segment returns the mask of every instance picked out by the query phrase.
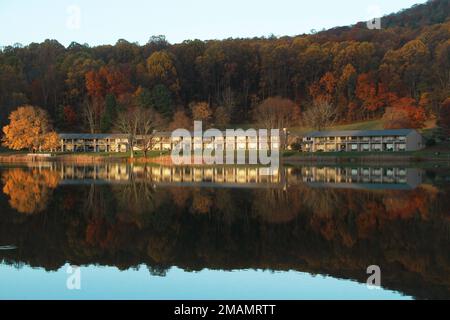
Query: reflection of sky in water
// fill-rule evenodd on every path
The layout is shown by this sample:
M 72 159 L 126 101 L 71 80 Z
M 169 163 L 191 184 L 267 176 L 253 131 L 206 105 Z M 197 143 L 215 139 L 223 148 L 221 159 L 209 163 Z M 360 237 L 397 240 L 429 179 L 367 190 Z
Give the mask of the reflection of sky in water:
M 395 292 L 381 289 L 375 290 L 369 290 L 365 285 L 352 281 L 335 279 L 330 277 L 312 276 L 306 273 L 292 272 L 278 272 L 247 270 L 230 272 L 207 270 L 199 272 L 186 272 L 177 268 L 172 268 L 165 277 L 152 276 L 144 265 L 137 270 L 120 271 L 113 267 L 102 267 L 90 266 L 81 268 L 81 290 L 66 290 L 67 265 L 54 272 L 47 272 L 42 269 L 35 269 L 25 266 L 19 270 L 12 266 L 0 265 L 0 299 L 7 299 L 410 299 Z

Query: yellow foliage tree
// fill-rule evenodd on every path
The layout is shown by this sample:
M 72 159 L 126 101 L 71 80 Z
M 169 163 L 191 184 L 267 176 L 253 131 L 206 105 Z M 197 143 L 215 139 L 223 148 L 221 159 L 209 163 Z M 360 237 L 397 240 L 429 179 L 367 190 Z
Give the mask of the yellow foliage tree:
M 197 120 L 202 121 L 206 123 L 208 123 L 212 115 L 212 111 L 208 103 L 204 102 L 200 102 L 200 103 L 193 104 L 191 107 L 193 120 Z
M 60 145 L 59 142 L 59 138 L 57 133 L 53 131 L 44 135 L 44 137 L 42 147 L 43 150 L 54 151 L 56 151 Z
M 171 90 L 176 96 L 180 89 L 180 85 L 176 68 L 174 63 L 173 58 L 168 52 L 163 51 L 159 51 L 152 54 L 147 60 L 147 68 L 148 74 L 153 85 L 159 84 L 163 84 Z
M 3 138 L 3 145 L 11 149 L 16 150 L 28 149 L 34 151 L 49 150 L 53 150 L 57 148 L 58 135 L 52 130 L 52 128 L 49 117 L 46 111 L 40 108 L 28 105 L 19 108 L 11 113 L 9 117 L 10 123 L 3 128 L 4 137 Z
M 10 198 L 9 202 L 12 208 L 16 209 L 19 213 L 29 214 L 38 213 L 45 210 L 51 195 L 51 191 L 57 187 L 59 182 L 59 177 L 58 173 L 47 170 L 40 171 L 38 170 L 28 170 L 16 168 L 3 172 L 2 179 L 4 185 L 3 192 Z

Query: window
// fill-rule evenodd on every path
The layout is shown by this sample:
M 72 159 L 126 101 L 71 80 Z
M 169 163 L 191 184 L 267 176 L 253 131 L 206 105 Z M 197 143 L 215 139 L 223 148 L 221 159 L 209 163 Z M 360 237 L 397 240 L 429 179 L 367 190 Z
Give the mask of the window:
M 380 144 L 373 144 L 372 146 L 372 150 L 375 151 L 381 151 L 382 149 L 382 145 Z
M 377 168 L 373 170 L 373 175 L 381 176 L 383 172 L 384 171 L 380 168 Z

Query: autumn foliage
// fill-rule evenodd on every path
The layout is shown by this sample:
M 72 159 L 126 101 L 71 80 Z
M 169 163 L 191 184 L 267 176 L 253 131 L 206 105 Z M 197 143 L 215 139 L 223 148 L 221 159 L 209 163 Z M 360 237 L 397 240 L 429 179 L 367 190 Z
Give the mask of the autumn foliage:
M 24 46 L 6 47 L 0 52 L 0 125 L 6 125 L 8 115 L 19 106 L 28 104 L 38 106 L 47 112 L 59 131 L 110 132 L 117 114 L 135 104 L 159 113 L 167 123 L 179 122 L 179 109 L 185 110 L 185 116 L 208 122 L 223 127 L 230 123 L 248 123 L 254 120 L 255 109 L 270 97 L 289 100 L 304 112 L 317 101 L 323 101 L 332 106 L 338 123 L 381 118 L 386 111 L 390 122 L 387 127 L 411 126 L 420 129 L 424 117 L 439 117 L 441 105 L 449 97 L 450 79 L 449 67 L 450 31 L 448 0 L 436 0 L 384 17 L 383 30 L 369 30 L 363 22 L 351 26 L 291 37 L 269 37 L 202 41 L 190 40 L 172 45 L 162 36 L 151 37 L 147 43 L 141 45 L 121 39 L 114 45 L 88 47 L 74 42 L 66 48 L 53 39 Z M 399 117 L 406 117 L 407 121 L 400 121 Z
M 52 126 L 47 112 L 40 108 L 29 106 L 22 106 L 10 114 L 10 123 L 3 128 L 4 137 L 3 140 L 3 144 L 7 147 L 14 150 L 19 150 L 26 149 L 34 151 L 50 151 L 55 149 L 59 146 L 57 134 L 52 131 Z
M 417 105 L 414 99 L 408 98 L 401 98 L 393 103 L 392 107 L 387 108 L 383 118 L 385 124 L 385 128 L 391 129 L 414 128 L 422 128 L 424 124 L 427 117 L 425 111 L 423 107 Z
M 53 189 L 57 187 L 59 180 L 59 176 L 57 172 L 48 170 L 34 170 L 28 171 L 20 169 L 10 169 L 12 170 L 7 170 L 2 173 L 3 191 L 9 198 L 9 204 L 20 213 L 29 214 L 39 213 L 46 209 L 49 200 Z

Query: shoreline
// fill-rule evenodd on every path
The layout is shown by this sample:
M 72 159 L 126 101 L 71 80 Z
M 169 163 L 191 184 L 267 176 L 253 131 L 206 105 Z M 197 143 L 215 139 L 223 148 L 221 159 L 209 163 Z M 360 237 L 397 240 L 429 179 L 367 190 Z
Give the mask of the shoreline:
M 426 153 L 418 155 L 410 154 L 383 154 L 379 155 L 355 154 L 341 154 L 337 155 L 315 154 L 305 154 L 296 153 L 292 154 L 286 154 L 281 156 L 280 162 L 287 165 L 306 164 L 388 164 L 422 164 L 433 163 L 442 165 L 443 164 L 450 166 L 450 154 L 434 154 Z M 43 162 L 48 161 L 55 162 L 81 164 L 121 163 L 128 163 L 143 164 L 148 163 L 164 165 L 174 165 L 170 155 L 154 155 L 146 157 L 138 156 L 132 159 L 126 156 L 118 155 L 112 156 L 112 155 L 68 154 L 58 154 L 48 157 L 43 157 L 40 159 L 34 158 L 26 154 L 8 154 L 0 155 L 0 164 L 23 164 L 33 162 Z
M 167 156 L 156 156 L 146 158 L 142 157 L 138 157 L 131 159 L 128 157 L 122 157 L 102 155 L 89 155 L 85 154 L 81 155 L 71 155 L 67 154 L 59 155 L 54 155 L 50 157 L 34 158 L 25 154 L 17 154 L 13 155 L 0 155 L 0 164 L 15 164 L 13 163 L 21 164 L 33 162 L 59 162 L 63 163 L 86 164 L 116 163 L 145 163 L 168 164 L 168 160 L 171 158 Z

